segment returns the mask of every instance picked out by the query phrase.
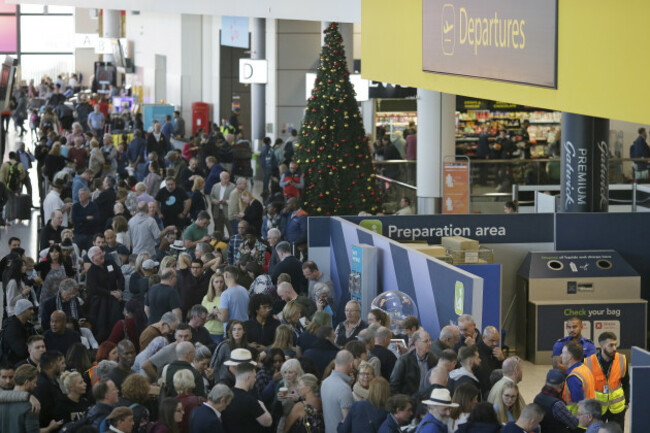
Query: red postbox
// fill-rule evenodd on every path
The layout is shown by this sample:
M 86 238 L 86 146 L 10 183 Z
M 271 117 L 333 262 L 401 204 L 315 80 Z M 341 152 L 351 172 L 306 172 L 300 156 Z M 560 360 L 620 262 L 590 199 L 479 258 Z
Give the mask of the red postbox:
M 210 114 L 211 104 L 206 103 L 202 102 L 196 102 L 192 104 L 192 135 L 195 135 L 200 128 L 206 133 L 210 131 Z

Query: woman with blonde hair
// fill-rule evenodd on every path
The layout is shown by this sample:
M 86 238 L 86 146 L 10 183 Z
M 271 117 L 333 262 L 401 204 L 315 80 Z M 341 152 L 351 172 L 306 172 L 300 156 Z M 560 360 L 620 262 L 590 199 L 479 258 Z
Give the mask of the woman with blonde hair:
M 503 385 L 499 394 L 494 404 L 494 409 L 497 415 L 498 420 L 503 424 L 506 424 L 511 421 L 516 422 L 520 415 L 523 409 L 522 401 L 519 397 L 519 388 L 514 382 L 508 381 L 503 384 Z
M 175 257 L 171 256 L 166 256 L 161 260 L 159 268 L 159 275 L 161 275 L 164 270 L 169 268 L 176 269 L 177 265 L 177 260 Z
M 177 262 L 177 270 L 182 270 L 191 268 L 192 258 L 188 253 L 184 252 L 179 254 Z
M 298 391 L 302 400 L 294 405 L 288 416 L 283 429 L 283 433 L 303 433 L 305 430 L 311 433 L 324 433 L 325 429 L 322 408 L 322 401 L 320 397 L 320 389 L 317 378 L 312 374 L 303 374 L 298 381 Z
M 276 384 L 275 393 L 276 397 L 271 407 L 271 413 L 278 414 L 282 414 L 278 423 L 277 432 L 282 433 L 288 416 L 292 410 L 295 403 L 300 400 L 299 387 L 299 378 L 303 376 L 304 372 L 298 359 L 289 359 L 283 363 L 280 371 L 283 378 Z M 286 388 L 286 390 L 280 391 L 281 388 Z
M 277 348 L 282 350 L 285 355 L 288 350 L 292 350 L 296 353 L 296 357 L 300 355 L 300 349 L 294 345 L 294 335 L 291 327 L 285 324 L 278 326 L 275 331 L 275 335 L 273 344 L 268 348 Z
M 105 159 L 103 153 L 102 153 L 100 144 L 98 140 L 93 138 L 90 142 L 90 149 L 91 147 L 89 158 L 89 168 L 93 173 L 93 177 L 97 177 L 102 171 L 105 163 Z
M 63 386 L 65 394 L 62 398 L 58 399 L 55 403 L 54 419 L 64 421 L 64 423 L 76 421 L 84 417 L 90 405 L 90 403 L 85 396 L 87 389 L 87 384 L 80 373 L 76 371 L 64 371 L 60 377 L 60 382 Z
M 362 361 L 359 365 L 357 379 L 353 387 L 353 396 L 355 401 L 359 401 L 364 400 L 368 398 L 370 385 L 371 381 L 375 378 L 375 370 L 373 366 L 366 361 Z
M 319 341 L 318 337 L 316 336 L 316 332 L 320 327 L 325 326 L 332 327 L 332 323 L 331 316 L 327 313 L 323 311 L 317 311 L 312 318 L 311 322 L 307 326 L 304 332 L 301 333 L 297 340 L 297 345 L 302 349 L 303 353 Z
M 225 279 L 222 273 L 214 273 L 210 279 L 207 292 L 201 303 L 209 312 L 208 319 L 204 326 L 209 332 L 213 340 L 218 344 L 224 339 L 224 323 L 218 320 L 217 312 L 220 302 L 221 295 L 226 289 Z
M 281 323 L 285 324 L 290 326 L 294 334 L 294 341 L 297 341 L 298 337 L 304 332 L 304 328 L 300 320 L 302 313 L 302 309 L 300 305 L 294 300 L 290 300 L 292 301 L 287 302 L 282 311 L 282 318 Z
M 384 409 L 390 396 L 390 386 L 387 380 L 382 377 L 377 377 L 370 382 L 367 399 L 355 402 L 351 406 L 347 415 L 338 429 L 338 433 L 369 432 L 377 432 L 389 413 Z

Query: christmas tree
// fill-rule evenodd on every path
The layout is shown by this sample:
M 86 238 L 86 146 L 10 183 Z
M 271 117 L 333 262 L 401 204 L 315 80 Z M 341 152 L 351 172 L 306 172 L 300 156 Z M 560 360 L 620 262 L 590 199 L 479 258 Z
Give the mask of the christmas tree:
M 304 209 L 311 215 L 355 215 L 362 211 L 374 213 L 379 209 L 380 200 L 376 183 L 374 166 L 371 159 L 367 140 L 352 85 L 350 81 L 342 38 L 339 32 L 337 23 L 332 23 L 325 31 L 325 45 L 322 49 L 318 71 L 311 97 L 308 101 L 295 152 L 294 159 L 299 165 L 305 176 L 305 185 L 302 197 Z

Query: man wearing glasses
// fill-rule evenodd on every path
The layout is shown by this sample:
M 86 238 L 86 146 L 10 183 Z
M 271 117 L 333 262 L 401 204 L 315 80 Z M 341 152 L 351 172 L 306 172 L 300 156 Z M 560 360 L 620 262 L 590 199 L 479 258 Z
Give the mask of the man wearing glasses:
M 359 303 L 357 301 L 351 300 L 345 305 L 345 312 L 346 320 L 338 324 L 335 331 L 335 343 L 340 346 L 344 346 L 348 342 L 356 339 L 360 331 L 367 328 L 367 324 L 361 319 L 361 311 Z

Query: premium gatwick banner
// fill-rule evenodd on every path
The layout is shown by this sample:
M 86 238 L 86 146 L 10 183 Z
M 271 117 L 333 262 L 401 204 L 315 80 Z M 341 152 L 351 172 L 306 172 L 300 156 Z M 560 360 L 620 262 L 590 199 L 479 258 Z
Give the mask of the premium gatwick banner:
M 494 0 L 490 1 L 454 0 L 423 0 L 422 23 L 422 67 L 423 71 L 501 80 L 554 88 L 557 86 L 557 0 Z

